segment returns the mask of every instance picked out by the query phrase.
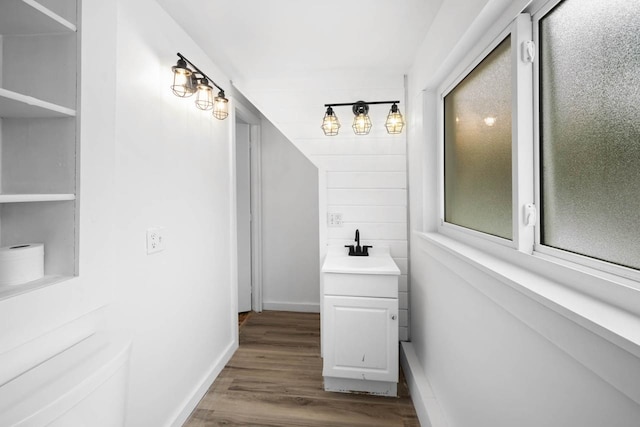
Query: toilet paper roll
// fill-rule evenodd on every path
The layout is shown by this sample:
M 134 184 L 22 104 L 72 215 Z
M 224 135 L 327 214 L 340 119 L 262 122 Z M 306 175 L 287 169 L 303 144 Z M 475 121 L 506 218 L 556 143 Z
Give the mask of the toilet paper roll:
M 22 244 L 4 247 L 0 247 L 0 286 L 17 285 L 40 279 L 44 276 L 44 245 L 40 243 L 33 243 L 29 244 Z

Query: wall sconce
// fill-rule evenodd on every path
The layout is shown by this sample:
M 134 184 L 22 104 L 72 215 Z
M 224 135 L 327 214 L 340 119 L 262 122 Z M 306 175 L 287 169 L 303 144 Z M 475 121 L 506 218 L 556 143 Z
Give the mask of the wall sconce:
M 402 131 L 405 124 L 403 117 L 400 112 L 395 102 L 391 108 L 386 120 L 385 125 L 386 129 L 389 134 L 400 134 Z
M 366 135 L 369 133 L 372 126 L 371 121 L 368 115 L 369 107 L 367 104 L 362 101 L 359 101 L 353 105 L 352 110 L 354 114 L 354 120 L 352 126 L 353 130 L 356 135 Z
M 340 124 L 338 119 L 335 115 L 331 106 L 328 106 L 325 114 L 321 128 L 323 129 L 325 135 L 330 136 L 338 135 L 338 131 L 340 127 Z
M 171 88 L 174 94 L 179 97 L 185 98 L 197 93 L 195 104 L 197 108 L 207 111 L 213 109 L 213 116 L 220 120 L 224 120 L 228 115 L 228 100 L 225 96 L 224 90 L 185 57 L 177 52 L 179 59 L 176 65 L 172 67 L 174 78 Z M 209 83 L 213 84 L 219 91 L 217 96 L 214 99 L 213 92 L 213 88 Z M 187 63 L 194 69 L 188 68 Z
M 368 114 L 370 105 L 385 104 L 393 104 L 385 122 L 385 126 L 389 134 L 400 134 L 405 124 L 403 117 L 397 105 L 401 101 L 380 101 L 372 102 L 359 101 L 352 103 L 340 103 L 324 104 L 327 108 L 321 128 L 326 136 L 336 136 L 340 127 L 339 121 L 333 110 L 333 107 L 342 106 L 352 106 L 352 111 L 354 114 L 354 120 L 352 126 L 353 131 L 357 135 L 366 135 L 371 131 L 372 124 Z

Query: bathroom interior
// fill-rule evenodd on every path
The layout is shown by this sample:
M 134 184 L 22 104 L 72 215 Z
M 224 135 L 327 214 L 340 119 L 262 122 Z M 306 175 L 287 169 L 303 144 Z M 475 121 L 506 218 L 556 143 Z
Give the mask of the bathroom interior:
M 327 309 L 348 286 L 339 274 L 367 265 L 355 287 L 393 300 L 386 338 L 403 373 L 420 425 L 438 427 L 637 427 L 640 423 L 640 127 L 640 23 L 637 0 L 368 0 L 308 2 L 289 0 L 189 1 L 169 0 L 1 0 L 0 15 L 0 426 L 182 426 L 239 347 L 238 312 L 320 313 L 323 341 L 336 338 Z M 217 100 L 213 113 L 195 107 L 200 94 L 176 93 L 176 69 L 186 65 L 201 85 L 206 78 Z M 325 389 L 396 396 L 395 382 L 339 381 L 325 368 Z M 403 126 L 391 130 L 389 119 L 393 112 L 402 113 Z M 370 121 L 363 132 L 356 124 L 363 108 Z

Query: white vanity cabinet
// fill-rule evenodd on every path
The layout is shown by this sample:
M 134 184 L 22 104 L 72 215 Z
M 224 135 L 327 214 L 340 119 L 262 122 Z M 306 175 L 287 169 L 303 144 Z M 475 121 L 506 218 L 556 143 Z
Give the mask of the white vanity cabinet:
M 325 314 L 327 318 L 327 345 L 329 349 L 325 355 L 325 365 L 322 373 L 327 376 L 386 381 L 397 381 L 398 371 L 397 361 L 398 329 L 397 315 L 398 311 L 398 300 L 391 298 L 377 298 L 325 296 Z
M 400 272 L 388 253 L 384 253 L 367 257 L 348 257 L 337 251 L 335 255 L 329 254 L 323 266 L 322 326 L 323 370 L 325 390 L 341 392 L 363 392 L 380 395 L 397 396 L 398 366 L 398 278 Z

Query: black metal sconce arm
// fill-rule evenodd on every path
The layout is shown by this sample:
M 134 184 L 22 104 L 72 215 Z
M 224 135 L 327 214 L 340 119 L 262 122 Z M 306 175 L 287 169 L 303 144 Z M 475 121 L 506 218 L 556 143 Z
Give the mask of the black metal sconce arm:
M 324 104 L 325 107 L 349 106 L 354 106 L 362 104 L 370 105 L 387 104 L 398 104 L 401 102 L 399 101 L 377 101 L 373 102 L 361 101 L 356 101 L 358 102 L 346 103 L 332 103 Z
M 206 79 L 212 84 L 221 92 L 221 96 L 224 97 L 224 90 L 194 64 L 190 61 L 184 56 L 180 53 L 178 51 L 177 56 L 180 58 L 190 65 L 194 70 L 196 72 Z

